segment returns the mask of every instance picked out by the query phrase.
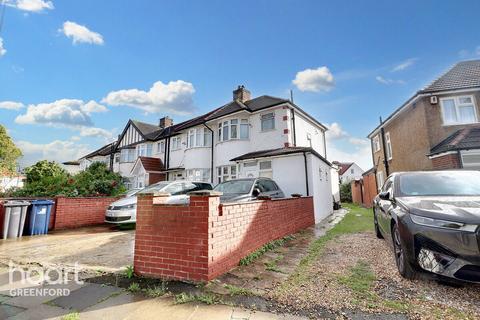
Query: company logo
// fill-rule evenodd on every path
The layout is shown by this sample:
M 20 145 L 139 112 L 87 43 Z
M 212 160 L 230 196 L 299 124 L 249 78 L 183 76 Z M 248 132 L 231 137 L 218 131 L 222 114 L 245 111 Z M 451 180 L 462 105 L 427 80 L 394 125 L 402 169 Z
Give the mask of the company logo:
M 58 288 L 62 285 L 66 285 L 73 282 L 79 285 L 84 284 L 84 281 L 80 280 L 79 275 L 79 270 L 77 262 L 72 269 L 61 269 L 50 266 L 49 267 L 33 266 L 23 267 L 15 265 L 11 260 L 9 263 L 9 285 L 12 286 L 16 283 L 20 282 L 21 285 L 31 286 L 31 287 L 11 289 L 9 292 L 11 296 L 68 296 L 70 293 L 70 289 L 66 288 Z M 52 288 L 47 286 L 57 286 L 57 288 Z

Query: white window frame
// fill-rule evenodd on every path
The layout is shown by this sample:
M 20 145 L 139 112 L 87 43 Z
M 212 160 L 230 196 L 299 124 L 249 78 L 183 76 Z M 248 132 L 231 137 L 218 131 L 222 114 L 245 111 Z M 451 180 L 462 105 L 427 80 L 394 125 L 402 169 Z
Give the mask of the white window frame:
M 260 126 L 261 132 L 266 132 L 275 130 L 275 112 L 267 112 L 269 113 L 264 113 L 260 115 Z M 267 116 L 271 115 L 272 115 L 273 125 L 273 127 L 268 129 L 264 129 L 263 126 L 263 121 L 264 121 L 263 117 Z
M 217 178 L 217 182 L 219 183 L 230 180 L 237 179 L 239 174 L 237 165 L 228 165 L 224 166 L 219 166 L 216 168 Z M 232 174 L 233 168 L 235 168 L 235 172 L 233 173 Z
M 382 187 L 385 182 L 383 175 L 383 171 L 378 171 L 376 174 L 377 186 L 379 191 L 380 191 Z
M 159 142 L 157 142 L 157 154 L 160 154 L 165 152 L 165 141 L 163 140 Z
M 480 156 L 480 150 L 476 149 L 478 150 L 469 150 L 461 151 L 460 155 L 461 155 L 462 166 L 464 169 L 471 170 L 480 170 L 477 168 L 480 168 L 480 162 L 474 163 L 476 162 L 466 163 L 465 164 L 464 158 L 465 160 L 465 156 Z
M 172 151 L 179 150 L 181 149 L 181 145 L 182 141 L 181 136 L 175 136 L 171 138 L 172 143 L 171 148 Z
M 187 169 L 186 172 L 186 180 L 191 181 L 195 181 L 210 182 L 210 168 L 198 168 L 194 169 Z
M 380 139 L 379 134 L 378 134 L 374 136 L 372 140 L 373 145 L 373 149 L 375 153 L 376 152 L 380 151 Z
M 477 107 L 475 97 L 472 95 L 465 95 L 461 96 L 457 96 L 447 97 L 440 98 L 441 113 L 442 117 L 442 122 L 444 126 L 455 125 L 471 124 L 478 123 Z M 455 122 L 446 122 L 445 116 L 444 105 L 444 101 L 446 100 L 453 100 L 455 105 L 455 110 L 457 121 Z M 459 109 L 466 106 L 473 106 L 474 116 L 475 119 L 474 122 L 463 122 L 459 121 L 460 117 L 460 113 Z M 471 104 L 460 103 L 460 98 L 470 98 L 472 102 Z
M 244 118 L 235 118 L 228 120 L 222 121 L 218 123 L 218 129 L 217 134 L 218 142 L 223 142 L 233 140 L 249 140 L 249 129 L 250 127 L 248 119 Z M 247 127 L 247 131 L 246 137 L 242 137 L 242 128 Z M 232 127 L 236 128 L 236 135 L 234 138 L 232 132 Z M 226 138 L 225 133 L 228 133 Z
M 120 163 L 127 163 L 134 162 L 136 158 L 135 159 L 136 153 L 136 149 L 121 149 L 120 153 L 121 153 L 120 159 Z
M 137 145 L 136 150 L 136 154 L 137 158 L 141 156 L 146 157 L 151 157 L 152 155 L 152 151 L 153 147 L 152 144 L 148 143 L 149 144 L 141 144 Z
M 192 128 L 194 129 L 190 129 L 187 133 L 187 148 L 208 147 L 211 145 L 211 132 L 206 128 Z
M 392 145 L 391 141 L 390 132 L 388 132 L 385 134 L 386 152 L 387 156 L 387 160 L 391 160 L 393 157 L 393 152 Z
M 273 178 L 273 172 L 272 161 L 270 160 L 266 160 L 262 161 L 259 161 L 258 166 L 259 177 Z M 270 167 L 266 169 L 263 169 L 261 168 L 263 163 L 269 163 L 270 165 Z

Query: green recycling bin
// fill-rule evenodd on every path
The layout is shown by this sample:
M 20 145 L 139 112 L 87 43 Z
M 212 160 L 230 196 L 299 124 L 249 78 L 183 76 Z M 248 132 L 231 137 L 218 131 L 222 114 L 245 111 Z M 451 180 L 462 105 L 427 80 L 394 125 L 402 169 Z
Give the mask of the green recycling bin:
M 20 237 L 22 236 L 26 218 L 27 213 L 27 209 L 30 203 L 26 201 L 10 200 L 3 203 L 4 210 L 3 233 L 3 239 Z

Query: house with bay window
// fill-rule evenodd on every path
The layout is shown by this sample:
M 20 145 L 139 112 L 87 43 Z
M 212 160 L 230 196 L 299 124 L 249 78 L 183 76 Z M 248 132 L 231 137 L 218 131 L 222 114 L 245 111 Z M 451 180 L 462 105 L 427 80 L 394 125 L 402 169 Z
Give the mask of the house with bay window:
M 158 124 L 149 124 L 133 120 L 129 120 L 108 156 L 112 170 L 121 174 L 129 187 L 143 187 L 161 180 L 190 180 L 210 182 L 214 184 L 233 179 L 263 176 L 273 178 L 287 195 L 296 194 L 314 196 L 316 217 L 318 221 L 332 212 L 332 199 L 330 170 L 331 165 L 326 158 L 325 126 L 289 100 L 265 95 L 254 98 L 244 86 L 239 86 L 233 93 L 232 101 L 198 117 L 176 124 L 168 117 L 161 118 Z
M 459 62 L 425 88 L 419 91 L 399 108 L 368 135 L 371 140 L 372 153 L 378 188 L 380 188 L 388 175 L 394 172 L 420 170 L 465 169 L 480 170 L 480 60 L 471 60 Z

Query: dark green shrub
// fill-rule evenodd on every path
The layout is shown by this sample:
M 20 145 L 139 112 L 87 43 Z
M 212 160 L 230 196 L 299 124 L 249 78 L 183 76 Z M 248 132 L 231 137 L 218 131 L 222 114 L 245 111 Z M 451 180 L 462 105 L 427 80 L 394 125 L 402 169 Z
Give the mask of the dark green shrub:
M 352 201 L 351 183 L 345 183 L 340 185 L 340 194 L 341 202 L 347 203 L 345 202 L 351 203 Z

